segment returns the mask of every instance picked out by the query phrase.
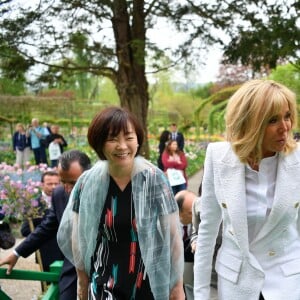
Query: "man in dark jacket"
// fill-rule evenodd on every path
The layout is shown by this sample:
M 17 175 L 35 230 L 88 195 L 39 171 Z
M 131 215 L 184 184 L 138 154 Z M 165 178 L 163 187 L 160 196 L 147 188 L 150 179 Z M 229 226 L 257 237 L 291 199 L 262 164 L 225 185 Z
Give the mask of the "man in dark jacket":
M 52 200 L 52 206 L 46 217 L 26 239 L 10 254 L 6 257 L 0 260 L 0 265 L 8 264 L 7 274 L 10 274 L 18 259 L 21 256 L 26 258 L 38 249 L 44 243 L 50 238 L 56 236 L 59 225 L 71 191 L 80 175 L 91 166 L 90 160 L 86 154 L 77 150 L 71 150 L 63 153 L 59 160 L 58 171 L 62 185 L 58 187 L 53 191 Z M 77 277 L 75 268 L 65 257 L 59 282 L 60 300 L 69 300 L 76 299 L 77 295 Z
M 45 219 L 50 210 L 52 203 L 52 197 L 54 189 L 59 185 L 60 181 L 58 173 L 55 171 L 47 171 L 42 174 L 41 178 L 42 188 L 42 192 L 40 196 L 36 199 L 38 204 L 38 208 L 37 215 L 32 220 L 33 230 L 30 227 L 28 220 L 24 221 L 21 228 L 21 234 L 26 237 L 41 223 L 43 219 Z M 50 271 L 49 267 L 54 261 L 63 259 L 63 255 L 58 246 L 56 236 L 52 236 L 54 237 L 50 238 L 40 246 L 39 250 L 41 257 L 42 271 Z
M 178 148 L 182 151 L 184 151 L 184 137 L 182 133 L 177 131 L 177 127 L 176 123 L 172 123 L 170 127 L 170 134 L 171 140 L 176 140 L 178 145 Z

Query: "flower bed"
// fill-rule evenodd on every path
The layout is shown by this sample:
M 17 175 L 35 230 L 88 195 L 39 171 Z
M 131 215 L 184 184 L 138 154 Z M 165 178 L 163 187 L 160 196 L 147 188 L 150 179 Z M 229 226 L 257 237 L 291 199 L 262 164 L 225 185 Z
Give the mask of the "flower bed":
M 22 169 L 16 165 L 12 166 L 5 163 L 0 163 L 0 216 L 10 222 L 17 222 L 22 221 L 27 218 L 37 217 L 39 215 L 37 198 L 41 193 L 41 174 L 47 170 L 47 165 L 42 165 L 36 166 L 28 164 L 25 169 Z

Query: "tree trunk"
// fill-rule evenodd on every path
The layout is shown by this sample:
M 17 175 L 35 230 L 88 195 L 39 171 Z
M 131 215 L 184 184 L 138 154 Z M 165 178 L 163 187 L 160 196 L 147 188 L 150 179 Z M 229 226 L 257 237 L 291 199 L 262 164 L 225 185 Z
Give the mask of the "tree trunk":
M 114 16 L 112 21 L 116 44 L 116 50 L 119 68 L 116 75 L 115 83 L 120 99 L 121 106 L 126 107 L 137 116 L 143 127 L 145 134 L 145 140 L 140 153 L 147 158 L 149 158 L 149 152 L 147 122 L 148 109 L 149 103 L 148 84 L 145 72 L 145 42 L 146 36 L 145 25 L 144 4 L 143 0 L 133 2 L 132 13 L 132 20 L 129 19 L 128 8 L 128 1 L 123 0 L 114 1 Z
M 121 101 L 121 106 L 129 108 L 129 110 L 135 114 L 139 120 L 143 127 L 145 135 L 145 139 L 141 150 L 141 154 L 147 158 L 149 158 L 149 147 L 147 135 L 148 135 L 147 125 L 147 121 L 148 101 L 149 100 L 148 95 L 144 95 L 143 91 L 139 91 L 137 87 L 139 80 L 132 79 L 131 84 L 126 87 L 122 86 L 122 82 L 125 82 L 120 78 L 120 84 L 118 84 L 118 91 Z

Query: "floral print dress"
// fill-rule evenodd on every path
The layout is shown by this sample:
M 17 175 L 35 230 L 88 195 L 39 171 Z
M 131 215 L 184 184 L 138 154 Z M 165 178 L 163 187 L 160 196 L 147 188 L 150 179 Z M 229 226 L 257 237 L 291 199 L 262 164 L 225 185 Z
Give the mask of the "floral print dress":
M 89 294 L 89 299 L 96 299 L 107 300 L 111 299 L 130 300 L 139 300 L 137 299 L 150 300 L 154 299 L 150 287 L 148 277 L 145 273 L 145 268 L 141 256 L 138 240 L 135 218 L 134 206 L 132 198 L 132 188 L 130 182 L 122 192 L 111 176 L 110 181 L 109 188 L 102 214 L 100 222 L 96 248 L 92 259 L 91 278 L 91 282 Z

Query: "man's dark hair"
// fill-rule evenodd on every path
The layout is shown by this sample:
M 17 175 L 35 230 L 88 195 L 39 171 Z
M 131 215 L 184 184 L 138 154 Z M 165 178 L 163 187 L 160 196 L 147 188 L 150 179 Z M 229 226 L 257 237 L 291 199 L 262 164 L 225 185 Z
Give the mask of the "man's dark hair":
M 83 171 L 90 169 L 91 165 L 91 163 L 90 159 L 86 154 L 81 151 L 77 150 L 71 150 L 63 152 L 59 159 L 59 165 L 61 166 L 62 170 L 67 171 L 69 170 L 70 166 L 73 162 L 78 161 L 79 165 L 81 166 Z
M 57 177 L 59 176 L 57 172 L 55 171 L 44 171 L 46 172 L 42 173 L 41 178 L 41 182 L 43 183 L 46 176 L 57 176 Z

